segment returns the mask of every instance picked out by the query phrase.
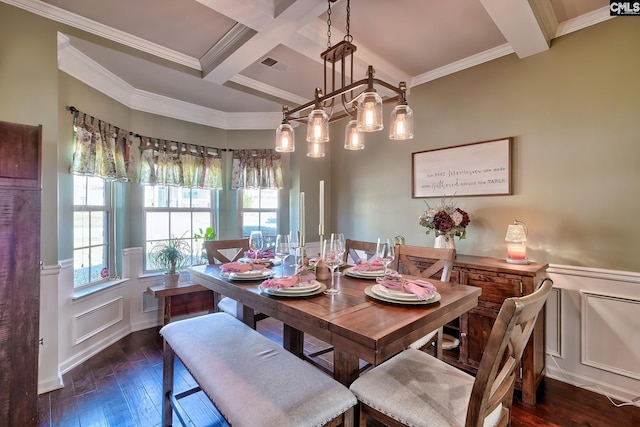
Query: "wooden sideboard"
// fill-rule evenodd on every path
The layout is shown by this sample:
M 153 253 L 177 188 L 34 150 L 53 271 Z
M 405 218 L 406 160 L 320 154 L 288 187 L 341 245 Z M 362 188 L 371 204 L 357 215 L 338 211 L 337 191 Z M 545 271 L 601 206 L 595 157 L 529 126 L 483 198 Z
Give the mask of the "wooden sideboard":
M 443 360 L 450 364 L 473 374 L 477 372 L 487 340 L 502 304 L 506 298 L 531 294 L 539 282 L 545 275 L 548 264 L 534 263 L 523 265 L 507 263 L 505 259 L 463 255 L 458 255 L 453 265 L 450 282 L 480 287 L 482 291 L 477 307 L 445 326 L 444 333 L 460 339 L 460 346 L 443 352 Z M 522 392 L 522 402 L 531 405 L 536 405 L 536 391 L 545 374 L 545 319 L 544 310 L 539 317 L 521 362 L 520 376 L 515 387 Z

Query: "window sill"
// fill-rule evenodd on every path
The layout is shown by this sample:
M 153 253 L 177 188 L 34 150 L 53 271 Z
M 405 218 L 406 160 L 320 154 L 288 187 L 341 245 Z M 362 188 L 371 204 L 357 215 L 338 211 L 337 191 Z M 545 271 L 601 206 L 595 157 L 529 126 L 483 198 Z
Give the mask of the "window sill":
M 123 283 L 129 280 L 128 278 L 123 278 L 121 279 L 115 279 L 107 281 L 91 286 L 89 286 L 75 290 L 72 297 L 72 302 L 100 292 L 114 287 Z

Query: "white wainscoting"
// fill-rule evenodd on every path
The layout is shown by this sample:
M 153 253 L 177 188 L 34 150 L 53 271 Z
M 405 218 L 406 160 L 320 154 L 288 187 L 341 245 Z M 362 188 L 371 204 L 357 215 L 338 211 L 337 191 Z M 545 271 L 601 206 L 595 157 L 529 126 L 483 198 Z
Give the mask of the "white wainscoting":
M 640 329 L 640 273 L 616 271 L 573 266 L 551 265 L 547 274 L 554 282 L 554 291 L 550 296 L 546 307 L 547 376 L 623 400 L 628 401 L 640 396 L 640 341 L 637 337 Z

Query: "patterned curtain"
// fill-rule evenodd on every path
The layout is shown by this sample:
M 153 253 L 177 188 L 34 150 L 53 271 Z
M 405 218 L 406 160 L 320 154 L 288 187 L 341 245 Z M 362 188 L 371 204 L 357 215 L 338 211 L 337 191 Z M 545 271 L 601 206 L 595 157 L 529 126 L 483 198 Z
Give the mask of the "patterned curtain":
M 284 187 L 284 181 L 283 177 L 281 155 L 273 149 L 267 150 L 233 150 L 233 164 L 231 188 L 235 190 L 243 188 L 252 189 L 280 189 Z
M 123 182 L 136 182 L 136 165 L 131 150 L 130 132 L 116 127 L 79 111 L 74 110 L 74 152 L 72 164 L 70 169 L 72 173 L 99 177 L 111 180 L 117 180 Z
M 222 164 L 218 148 L 201 147 L 189 144 L 158 139 L 141 136 L 140 183 L 146 185 L 168 185 L 195 188 L 222 189 Z

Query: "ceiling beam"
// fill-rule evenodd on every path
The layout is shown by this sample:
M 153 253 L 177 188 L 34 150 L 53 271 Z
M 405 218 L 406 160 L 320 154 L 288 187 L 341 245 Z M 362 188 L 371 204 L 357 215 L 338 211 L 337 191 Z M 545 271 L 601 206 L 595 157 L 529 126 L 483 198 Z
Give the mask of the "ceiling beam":
M 555 17 L 549 18 L 549 12 L 553 13 L 549 0 L 479 0 L 520 59 L 549 49 L 551 39 L 557 27 L 557 21 Z M 555 19 L 555 27 L 553 23 Z

